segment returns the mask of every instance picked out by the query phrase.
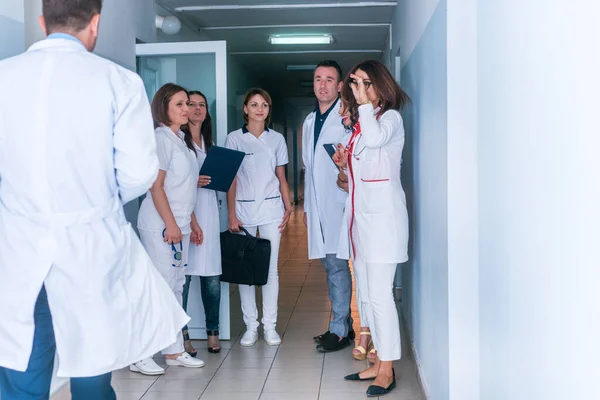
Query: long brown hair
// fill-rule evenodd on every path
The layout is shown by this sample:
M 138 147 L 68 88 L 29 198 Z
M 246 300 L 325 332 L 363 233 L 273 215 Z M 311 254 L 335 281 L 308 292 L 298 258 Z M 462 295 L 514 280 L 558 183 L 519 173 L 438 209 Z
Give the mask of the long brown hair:
M 202 136 L 204 143 L 205 151 L 208 152 L 212 145 L 213 141 L 212 120 L 208 108 L 208 102 L 206 96 L 202 92 L 198 91 L 189 91 L 187 95 L 191 98 L 192 95 L 197 95 L 201 96 L 204 100 L 206 104 L 206 115 L 205 119 L 202 123 L 200 132 Z M 182 130 L 185 134 L 184 139 L 188 147 L 196 152 L 193 142 L 193 138 L 189 127 L 190 123 L 186 124 L 187 125 L 182 126 Z
M 269 106 L 269 112 L 265 120 L 265 129 L 270 124 L 272 113 L 272 100 L 268 92 L 261 88 L 250 88 L 246 93 L 244 99 L 243 106 L 247 106 L 250 99 L 256 95 L 260 95 L 266 101 Z M 248 125 L 249 119 L 248 121 L 248 116 L 244 111 L 243 115 L 244 123 Z
M 410 98 L 401 88 L 384 64 L 377 60 L 366 60 L 353 67 L 345 79 L 342 88 L 341 94 L 342 98 L 349 106 L 351 120 L 353 125 L 358 121 L 358 105 L 351 89 L 350 84 L 353 79 L 349 76 L 354 73 L 359 69 L 365 72 L 371 81 L 371 86 L 375 92 L 380 102 L 378 116 L 380 116 L 389 110 L 395 110 L 399 111 L 410 103 Z

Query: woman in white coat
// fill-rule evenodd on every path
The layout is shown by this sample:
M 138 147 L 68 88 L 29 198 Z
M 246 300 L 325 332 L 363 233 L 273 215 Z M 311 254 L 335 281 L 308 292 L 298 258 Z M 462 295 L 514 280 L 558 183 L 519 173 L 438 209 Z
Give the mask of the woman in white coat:
M 190 283 L 193 275 L 200 278 L 202 302 L 204 307 L 206 328 L 208 340 L 207 346 L 210 353 L 219 353 L 221 349 L 219 342 L 219 312 L 221 293 L 220 278 L 221 272 L 220 226 L 217 196 L 216 191 L 202 188 L 210 183 L 210 177 L 202 175 L 198 178 L 196 203 L 194 213 L 204 235 L 202 246 L 190 246 L 188 264 L 183 292 L 183 306 L 186 311 Z M 189 91 L 189 123 L 184 127 L 185 139 L 188 146 L 194 146 L 200 170 L 213 143 L 212 124 L 206 97 L 200 91 Z M 186 326 L 183 331 L 185 351 L 193 356 L 197 354 L 190 341 Z
M 272 101 L 268 93 L 262 89 L 254 88 L 246 93 L 244 101 L 244 127 L 228 135 L 225 146 L 232 149 L 245 152 L 244 160 L 233 184 L 227 195 L 229 230 L 233 232 L 239 232 L 241 225 L 253 235 L 259 231 L 262 238 L 268 239 L 271 243 L 271 254 L 267 284 L 262 287 L 264 338 L 267 345 L 279 345 L 282 341 L 276 330 L 279 285 L 278 278 L 278 256 L 281 234 L 287 225 L 291 212 L 290 194 L 285 172 L 285 166 L 288 162 L 288 153 L 284 137 L 279 133 L 268 128 L 271 116 Z M 243 316 L 247 329 L 240 342 L 241 346 L 252 346 L 258 339 L 258 311 L 256 305 L 255 286 L 239 285 Z
M 140 208 L 138 219 L 138 225 L 141 241 L 156 267 L 171 288 L 177 300 L 181 303 L 190 243 L 201 244 L 202 232 L 193 214 L 196 197 L 196 188 L 199 170 L 194 151 L 186 145 L 181 127 L 188 122 L 188 95 L 185 89 L 177 85 L 169 83 L 160 88 L 155 95 L 151 106 L 153 118 L 156 126 L 155 133 L 159 163 L 158 177 L 150 189 Z M 180 333 L 176 342 L 162 351 L 168 366 L 202 367 L 204 362 L 193 358 L 184 351 L 183 338 Z M 164 374 L 164 369 L 157 365 L 150 357 L 131 365 L 130 370 L 148 375 Z
M 397 264 L 408 261 L 408 216 L 405 197 L 400 178 L 404 133 L 403 123 L 399 110 L 410 101 L 381 61 L 370 60 L 361 63 L 354 67 L 345 81 L 342 96 L 350 106 L 350 117 L 354 125 L 354 131 L 348 144 L 345 148 L 340 145 L 335 156 L 337 165 L 347 168 L 349 179 L 349 194 L 345 212 L 348 229 L 342 233 L 344 238 L 350 241 L 356 283 L 359 288 L 362 311 L 361 318 L 365 318 L 366 326 L 370 327 L 378 357 L 373 366 L 359 373 L 346 376 L 346 380 L 375 380 L 367 391 L 367 396 L 380 396 L 389 393 L 396 385 L 393 361 L 401 358 L 400 328 L 393 293 L 393 285 Z

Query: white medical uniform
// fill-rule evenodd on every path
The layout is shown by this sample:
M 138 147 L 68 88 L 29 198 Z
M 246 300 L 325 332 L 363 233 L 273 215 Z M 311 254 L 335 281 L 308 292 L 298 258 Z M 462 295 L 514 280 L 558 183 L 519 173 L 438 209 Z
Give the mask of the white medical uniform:
M 159 169 L 166 172 L 164 186 L 171 210 L 183 235 L 183 241 L 179 244 L 170 245 L 164 241 L 163 233 L 166 225 L 156 209 L 150 190 L 141 205 L 138 217 L 138 228 L 141 240 L 157 269 L 168 283 L 178 302 L 182 304 L 183 285 L 185 284 L 186 264 L 188 264 L 188 253 L 190 245 L 191 223 L 191 215 L 195 207 L 197 182 L 199 171 L 195 153 L 185 145 L 183 132 L 179 131 L 177 135 L 168 127 L 162 126 L 155 129 Z M 180 332 L 177 342 L 163 350 L 162 354 L 176 354 L 184 352 L 183 338 Z M 179 263 L 174 258 L 175 251 L 181 252 L 182 259 Z
M 276 167 L 286 165 L 288 161 L 288 153 L 284 137 L 276 131 L 267 129 L 257 138 L 244 128 L 229 133 L 224 147 L 245 152 L 246 155 L 236 177 L 236 214 L 245 229 L 255 236 L 258 228 L 261 237 L 271 241 L 271 254 L 268 281 L 262 288 L 263 310 L 263 317 L 262 322 L 265 330 L 275 329 L 277 317 L 277 306 L 279 286 L 278 281 L 278 266 L 277 262 L 281 235 L 278 228 L 282 221 L 284 213 L 284 207 L 280 190 L 280 183 L 275 173 Z M 258 329 L 258 313 L 254 286 L 239 285 L 243 316 L 247 329 L 253 331 Z
M 126 222 L 122 205 L 142 195 L 155 180 L 158 168 L 150 109 L 142 81 L 136 74 L 89 52 L 78 42 L 66 39 L 49 39 L 34 44 L 22 55 L 0 62 L 0 86 L 6 95 L 0 97 L 0 294 L 0 366 L 20 371 L 26 371 L 32 349 L 34 330 L 34 306 L 42 285 L 46 288 L 52 316 L 58 356 L 58 375 L 64 377 L 84 377 L 101 375 L 145 358 L 174 342 L 183 325 L 189 320 L 156 270 L 130 225 Z
M 397 264 L 408 261 L 408 216 L 405 196 L 401 183 L 400 176 L 404 138 L 403 122 L 400 113 L 394 110 L 387 111 L 378 120 L 371 104 L 358 106 L 360 131 L 355 131 L 349 141 L 350 153 L 348 160 L 349 192 L 345 210 L 345 226 L 340 241 L 350 241 L 355 277 L 359 292 L 361 319 L 371 329 L 373 339 L 379 358 L 383 361 L 398 360 L 401 356 L 400 330 L 393 293 L 393 286 Z
M 204 188 L 198 188 L 195 209 L 195 215 L 200 226 L 203 231 L 204 241 L 202 245 L 190 247 L 188 265 L 186 274 L 200 276 L 218 276 L 222 274 L 221 263 L 220 232 L 220 226 L 218 202 L 216 191 Z M 201 169 L 207 155 L 202 136 L 201 137 L 202 147 L 194 143 L 197 155 L 197 161 L 199 169 Z
M 309 259 L 323 259 L 328 254 L 337 254 L 339 249 L 339 235 L 342 224 L 344 207 L 347 196 L 346 192 L 339 188 L 336 183 L 339 170 L 323 146 L 325 144 L 346 144 L 349 138 L 349 134 L 344 127 L 339 114 L 340 100 L 337 100 L 335 106 L 329 113 L 324 123 L 315 147 L 314 138 L 314 130 L 316 111 L 308 115 L 303 124 L 302 157 L 305 168 L 304 207 L 307 217 Z M 349 250 L 345 250 L 338 256 L 342 259 L 349 259 Z M 341 245 L 347 245 L 349 241 L 344 241 Z

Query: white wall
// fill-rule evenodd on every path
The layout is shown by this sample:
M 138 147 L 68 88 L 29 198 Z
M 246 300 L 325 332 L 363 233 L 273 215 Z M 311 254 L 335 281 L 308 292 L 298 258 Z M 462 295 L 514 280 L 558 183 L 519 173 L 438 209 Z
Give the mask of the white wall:
M 400 50 L 405 55 L 401 84 L 413 101 L 403 112 L 406 132 L 406 140 L 402 176 L 407 196 L 410 218 L 410 261 L 402 266 L 403 278 L 403 311 L 412 339 L 425 391 L 433 399 L 447 399 L 449 387 L 448 274 L 448 175 L 447 114 L 446 1 L 442 0 L 431 9 L 432 2 L 425 2 L 431 14 L 415 12 L 414 2 L 402 2 L 397 8 L 392 32 L 402 32 L 397 26 L 411 26 L 414 30 L 408 37 L 398 36 L 393 42 L 393 54 L 397 54 L 399 45 L 412 48 L 411 52 Z
M 24 5 L 22 0 L 11 0 L 0 4 L 0 59 L 10 57 L 18 54 L 24 51 L 25 47 L 24 16 Z
M 599 399 L 600 356 L 600 293 L 598 289 L 600 258 L 600 205 L 598 102 L 600 90 L 598 43 L 600 32 L 597 16 L 600 9 L 597 3 L 580 0 L 546 1 L 489 0 L 478 3 L 479 167 L 481 344 L 481 399 Z

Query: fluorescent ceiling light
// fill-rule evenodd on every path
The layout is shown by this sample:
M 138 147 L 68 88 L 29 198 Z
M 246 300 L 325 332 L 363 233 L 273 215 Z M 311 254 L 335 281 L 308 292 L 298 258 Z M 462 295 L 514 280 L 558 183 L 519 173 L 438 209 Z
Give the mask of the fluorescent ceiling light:
M 337 2 L 333 3 L 314 3 L 310 4 L 306 3 L 302 4 L 266 4 L 244 5 L 218 5 L 196 6 L 190 6 L 176 7 L 175 11 L 179 12 L 194 11 L 207 11 L 230 10 L 259 9 L 305 9 L 328 8 L 343 8 L 372 7 L 394 7 L 397 5 L 397 1 L 382 1 L 376 2 L 368 1 L 360 1 L 356 2 L 342 3 Z
M 312 65 L 287 65 L 286 69 L 288 70 L 286 71 L 314 71 L 315 67 L 316 69 L 316 64 Z
M 276 45 L 280 44 L 284 45 L 299 44 L 331 44 L 333 41 L 333 37 L 330 35 L 297 35 L 291 36 L 278 35 L 274 35 L 269 37 L 269 43 Z

